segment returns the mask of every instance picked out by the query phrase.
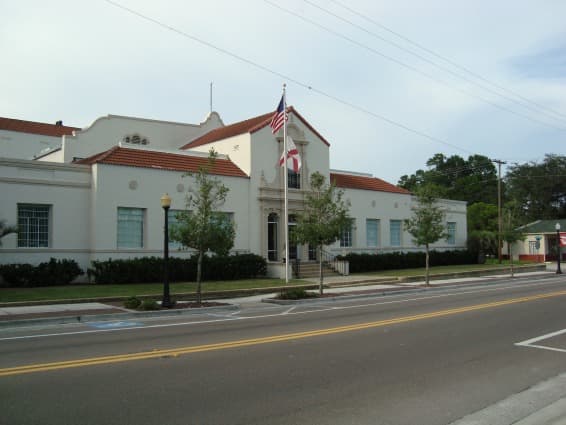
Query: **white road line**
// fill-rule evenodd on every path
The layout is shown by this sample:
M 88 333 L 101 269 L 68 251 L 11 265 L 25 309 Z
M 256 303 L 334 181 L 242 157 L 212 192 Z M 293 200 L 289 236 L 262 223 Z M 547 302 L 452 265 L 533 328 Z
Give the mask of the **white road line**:
M 541 341 L 553 338 L 553 337 L 561 335 L 566 333 L 566 328 L 561 330 L 557 331 L 543 335 L 527 340 L 513 344 L 516 346 L 520 346 L 541 349 L 552 351 L 561 352 L 566 353 L 566 349 L 562 349 L 549 346 L 540 345 L 534 343 Z
M 552 347 L 537 345 L 524 345 L 522 346 L 533 348 L 543 349 L 545 350 L 561 352 L 566 353 L 566 349 L 561 349 Z M 514 345 L 518 345 L 520 344 L 516 344 Z
M 28 339 L 63 336 L 109 332 L 131 332 L 139 330 L 204 324 L 233 321 L 236 319 L 241 320 L 252 320 L 283 316 L 284 312 L 279 313 L 255 316 L 245 316 L 225 318 L 213 320 L 209 320 L 151 325 L 132 328 L 108 329 L 89 330 L 83 331 L 30 335 L 25 335 L 21 336 L 0 338 L 0 341 L 4 341 Z M 349 306 L 330 306 L 316 310 L 300 311 L 291 311 L 285 315 L 295 315 L 317 313 L 327 311 L 343 310 L 392 304 L 398 304 L 445 297 L 477 293 L 499 291 L 511 288 L 518 288 L 514 285 L 510 285 L 496 288 L 485 288 L 474 290 L 453 292 L 442 294 L 432 295 L 400 300 L 383 301 L 359 305 L 361 304 Z M 549 285 L 557 282 L 546 282 L 521 285 L 521 288 L 528 287 Z M 407 294 L 395 294 L 388 297 L 400 297 Z
M 558 331 L 547 334 L 537 337 L 518 343 L 514 344 L 517 345 L 523 345 L 521 346 L 530 345 L 534 343 L 547 339 L 566 333 L 566 329 L 563 329 Z
M 285 315 L 291 313 L 296 307 L 297 306 L 294 306 L 290 308 L 282 313 L 280 314 Z

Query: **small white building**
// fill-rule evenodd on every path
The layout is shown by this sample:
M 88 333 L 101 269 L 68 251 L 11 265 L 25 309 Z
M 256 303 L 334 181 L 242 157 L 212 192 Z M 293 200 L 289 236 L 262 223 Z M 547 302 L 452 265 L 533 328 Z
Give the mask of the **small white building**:
M 523 234 L 524 239 L 511 245 L 512 250 L 511 254 L 514 260 L 539 262 L 557 261 L 557 255 L 558 237 L 556 227 L 557 223 L 560 227 L 560 233 L 564 234 L 566 227 L 566 220 L 538 220 L 520 227 L 517 229 Z M 562 248 L 561 260 L 566 260 L 566 250 Z M 507 254 L 507 244 L 504 244 L 502 253 Z
M 92 125 L 81 130 L 70 128 L 52 145 L 33 160 L 23 146 L 37 144 L 41 136 L 21 124 L 18 144 L 0 152 L 0 217 L 10 225 L 18 225 L 20 233 L 3 237 L 0 253 L 0 263 L 38 263 L 52 258 L 74 258 L 85 271 L 93 260 L 163 255 L 163 211 L 160 206 L 160 197 L 166 192 L 173 198 L 169 219 L 174 221 L 176 211 L 184 209 L 187 192 L 193 185 L 193 178 L 185 175 L 206 162 L 209 150 L 213 148 L 220 154 L 212 173 L 219 177 L 230 190 L 222 210 L 233 218 L 236 225 L 235 252 L 250 252 L 266 257 L 270 275 L 280 276 L 284 254 L 284 169 L 277 164 L 282 152 L 282 130 L 273 136 L 269 125 L 273 112 L 225 126 L 218 114 L 213 112 L 200 124 L 177 123 L 111 115 L 95 120 Z M 343 197 L 351 202 L 352 226 L 337 243 L 326 249 L 332 254 L 355 252 L 375 253 L 416 250 L 409 234 L 403 230 L 403 220 L 410 217 L 415 198 L 407 191 L 368 174 L 331 170 L 329 162 L 330 143 L 311 126 L 292 106 L 289 110 L 288 131 L 301 155 L 302 167 L 298 175 L 289 170 L 289 225 L 293 227 L 296 214 L 302 210 L 311 174 L 316 171 L 326 176 L 345 192 Z M 449 238 L 436 243 L 432 248 L 440 250 L 466 248 L 466 202 L 442 200 Z M 307 246 L 290 246 L 290 257 L 305 261 L 314 260 L 314 251 Z M 12 133 L 6 124 L 10 119 L 0 120 L 0 139 Z M 171 243 L 170 255 L 185 256 L 190 254 Z M 25 122 L 32 128 L 36 123 Z

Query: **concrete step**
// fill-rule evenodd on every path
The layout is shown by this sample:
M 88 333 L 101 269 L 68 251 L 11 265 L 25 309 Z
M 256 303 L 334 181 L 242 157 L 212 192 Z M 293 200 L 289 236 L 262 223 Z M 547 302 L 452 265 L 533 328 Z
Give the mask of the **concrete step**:
M 318 277 L 320 272 L 319 268 L 319 264 L 316 262 L 301 262 L 299 268 L 299 278 L 307 278 Z M 323 274 L 326 276 L 340 276 L 340 274 L 336 272 L 331 268 L 326 265 L 323 265 Z M 294 271 L 292 275 L 295 275 Z

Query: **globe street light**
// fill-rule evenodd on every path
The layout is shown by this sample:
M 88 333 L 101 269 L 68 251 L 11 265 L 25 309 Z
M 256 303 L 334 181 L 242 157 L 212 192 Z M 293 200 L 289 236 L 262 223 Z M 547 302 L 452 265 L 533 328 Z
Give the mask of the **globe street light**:
M 556 274 L 562 274 L 561 267 L 561 251 L 560 234 L 560 230 L 561 228 L 560 223 L 556 223 L 555 227 L 557 234 L 557 254 L 558 252 L 557 259 L 557 267 Z
M 164 283 L 162 303 L 162 307 L 167 308 L 172 307 L 170 296 L 169 285 L 168 258 L 169 254 L 168 249 L 169 240 L 168 242 L 168 211 L 170 207 L 171 203 L 171 198 L 166 192 L 160 199 L 162 208 L 164 209 L 164 261 L 163 265 L 164 275 Z

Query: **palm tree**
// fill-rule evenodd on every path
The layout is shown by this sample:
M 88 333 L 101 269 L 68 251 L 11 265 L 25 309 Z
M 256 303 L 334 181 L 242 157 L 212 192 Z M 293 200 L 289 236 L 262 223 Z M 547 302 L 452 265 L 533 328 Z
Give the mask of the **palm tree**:
M 0 220 L 0 246 L 2 246 L 2 242 L 1 239 L 5 236 L 9 234 L 16 233 L 17 231 L 17 227 L 13 226 L 7 226 L 5 220 Z

